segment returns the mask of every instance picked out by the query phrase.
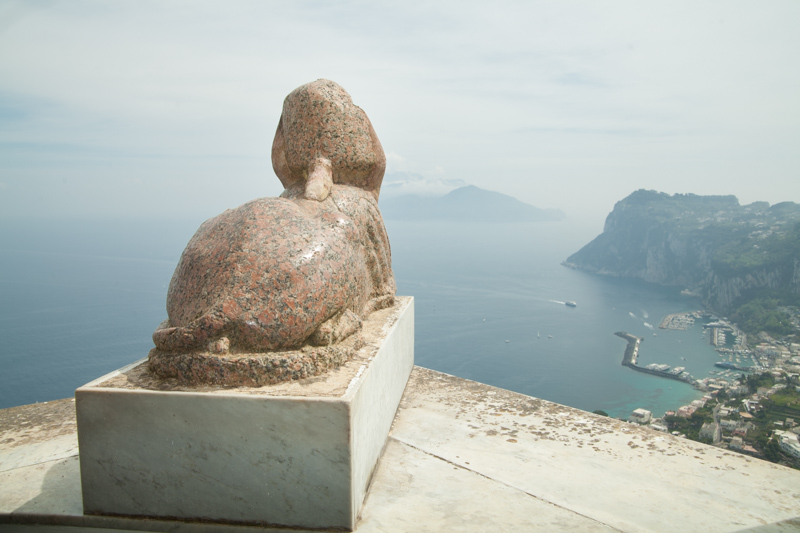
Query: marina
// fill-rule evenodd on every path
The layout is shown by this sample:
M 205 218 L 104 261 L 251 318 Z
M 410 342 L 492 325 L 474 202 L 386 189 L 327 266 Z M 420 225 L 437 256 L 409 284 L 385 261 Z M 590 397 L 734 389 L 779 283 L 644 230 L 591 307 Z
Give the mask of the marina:
M 684 330 L 691 328 L 694 324 L 696 319 L 698 319 L 705 315 L 705 313 L 701 311 L 696 311 L 688 313 L 676 313 L 667 315 L 661 322 L 658 327 L 661 329 Z
M 708 375 L 717 377 L 697 380 L 682 366 L 671 367 L 665 364 L 652 363 L 645 366 L 638 365 L 639 345 L 643 339 L 625 332 L 617 332 L 616 335 L 629 341 L 621 364 L 637 371 L 670 379 L 680 380 L 702 390 L 725 381 L 729 384 L 738 379 L 742 373 L 760 371 L 765 368 L 758 359 L 756 353 L 748 349 L 746 335 L 733 324 L 704 311 L 694 311 L 668 314 L 660 323 L 659 329 L 685 331 L 693 327 L 698 319 L 704 319 L 709 322 L 703 324 L 703 330 L 708 332 L 708 341 L 722 360 L 714 365 L 723 370 L 709 370 Z M 747 364 L 752 361 L 752 366 Z M 680 358 L 685 361 L 685 357 Z

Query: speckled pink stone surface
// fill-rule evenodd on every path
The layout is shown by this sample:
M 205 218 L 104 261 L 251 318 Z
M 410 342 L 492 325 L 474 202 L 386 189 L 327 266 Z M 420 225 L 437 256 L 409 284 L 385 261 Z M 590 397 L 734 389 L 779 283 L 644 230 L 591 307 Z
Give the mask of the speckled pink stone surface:
M 273 147 L 273 165 L 286 189 L 280 198 L 260 198 L 204 222 L 185 249 L 171 281 L 167 298 L 168 319 L 152 335 L 156 346 L 150 355 L 150 368 L 155 374 L 195 383 L 262 384 L 319 374 L 347 360 L 348 354 L 359 347 L 358 333 L 363 319 L 374 310 L 393 304 L 395 290 L 390 247 L 377 202 L 385 165 L 383 150 L 367 117 L 338 85 L 325 79 L 298 88 L 287 97 Z
M 349 94 L 339 85 L 329 80 L 321 79 L 297 88 L 287 96 L 272 147 L 272 162 L 275 171 L 285 188 L 300 184 L 304 184 L 314 160 L 323 156 L 331 162 L 334 183 L 353 185 L 370 192 L 377 198 L 385 170 L 386 160 L 384 152 L 371 123 L 364 111 L 353 103 Z

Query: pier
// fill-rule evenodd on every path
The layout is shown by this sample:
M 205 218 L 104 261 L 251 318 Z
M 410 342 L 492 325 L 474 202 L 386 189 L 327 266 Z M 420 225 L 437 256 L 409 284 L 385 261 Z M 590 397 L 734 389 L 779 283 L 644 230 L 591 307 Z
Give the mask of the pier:
M 620 331 L 614 334 L 628 341 L 621 364 L 639 372 L 680 381 L 681 381 L 697 387 L 697 381 L 690 376 L 687 378 L 680 374 L 676 374 L 665 370 L 660 370 L 638 366 L 637 361 L 639 353 L 639 348 L 640 344 L 644 339 L 625 332 Z
M 640 338 L 625 332 L 620 331 L 615 333 L 615 335 L 629 341 L 625 351 L 622 363 L 625 366 L 636 366 L 638 356 L 639 346 L 643 338 Z

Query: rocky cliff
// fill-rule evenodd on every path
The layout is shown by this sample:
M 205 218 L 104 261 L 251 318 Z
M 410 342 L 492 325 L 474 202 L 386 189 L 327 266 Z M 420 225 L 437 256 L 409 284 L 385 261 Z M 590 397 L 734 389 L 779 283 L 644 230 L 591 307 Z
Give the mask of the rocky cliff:
M 607 218 L 603 233 L 565 261 L 564 265 L 601 274 L 640 279 L 650 282 L 687 288 L 699 294 L 708 307 L 722 313 L 728 313 L 749 298 L 767 296 L 780 297 L 786 305 L 800 300 L 800 205 L 789 202 L 772 205 L 762 202 L 741 206 L 734 196 L 670 195 L 653 191 L 639 190 L 617 203 Z

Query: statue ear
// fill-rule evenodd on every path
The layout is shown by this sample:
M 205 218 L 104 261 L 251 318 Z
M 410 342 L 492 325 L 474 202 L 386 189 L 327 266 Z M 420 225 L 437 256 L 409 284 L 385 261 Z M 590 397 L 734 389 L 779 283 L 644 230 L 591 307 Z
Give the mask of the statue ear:
M 282 123 L 283 121 L 283 115 L 281 115 L 273 142 L 271 155 L 273 170 L 285 188 L 289 188 L 290 186 L 300 182 L 301 180 L 292 178 L 292 174 L 289 168 L 286 156 L 286 151 L 284 135 Z
M 386 156 L 378 137 L 370 120 L 365 114 L 366 120 L 369 126 L 369 132 L 375 155 L 375 163 L 371 173 L 368 179 L 369 185 L 369 190 L 377 201 L 379 197 L 381 187 L 386 168 Z

